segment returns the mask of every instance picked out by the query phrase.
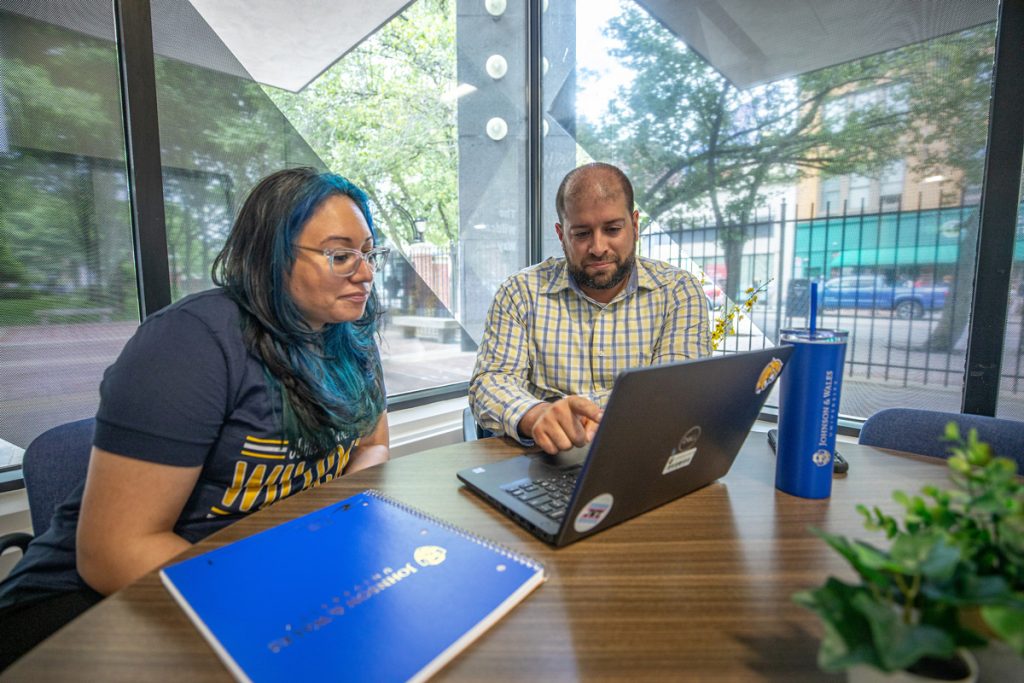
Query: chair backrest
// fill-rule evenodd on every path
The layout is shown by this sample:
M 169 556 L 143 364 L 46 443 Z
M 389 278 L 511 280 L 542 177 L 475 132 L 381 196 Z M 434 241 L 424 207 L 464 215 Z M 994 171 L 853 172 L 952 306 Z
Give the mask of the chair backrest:
M 56 426 L 40 435 L 30 443 L 24 454 L 22 465 L 34 535 L 39 536 L 48 529 L 53 514 L 56 509 L 78 484 L 84 481 L 90 457 L 95 419 L 89 418 Z
M 476 422 L 473 414 L 471 408 L 468 407 L 463 410 L 463 427 L 464 441 L 468 442 L 483 438 L 494 436 L 493 433 L 480 427 Z
M 950 444 L 941 439 L 948 422 L 955 421 L 964 435 L 972 428 L 976 429 L 980 440 L 988 443 L 996 454 L 1016 460 L 1019 468 L 1024 469 L 1024 422 L 994 417 L 905 408 L 892 408 L 877 412 L 866 420 L 861 429 L 859 443 L 867 445 L 944 458 L 948 457 Z

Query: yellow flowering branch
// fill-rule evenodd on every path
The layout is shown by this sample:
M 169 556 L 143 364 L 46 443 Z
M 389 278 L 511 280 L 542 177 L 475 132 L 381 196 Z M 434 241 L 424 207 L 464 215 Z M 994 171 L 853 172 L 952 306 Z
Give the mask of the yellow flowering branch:
M 767 288 L 772 281 L 770 279 L 756 288 L 750 287 L 745 290 L 747 297 L 743 303 L 736 303 L 724 310 L 723 314 L 716 317 L 712 330 L 711 338 L 712 348 L 717 350 L 726 337 L 726 336 L 736 334 L 735 323 L 750 314 L 759 297 Z

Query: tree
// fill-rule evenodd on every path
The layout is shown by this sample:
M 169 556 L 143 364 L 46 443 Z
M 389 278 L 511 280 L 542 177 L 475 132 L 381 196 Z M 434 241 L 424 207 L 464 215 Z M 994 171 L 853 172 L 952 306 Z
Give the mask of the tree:
M 752 217 L 764 202 L 763 191 L 773 184 L 792 183 L 804 175 L 872 174 L 919 148 L 928 130 L 920 128 L 924 121 L 940 121 L 945 111 L 927 109 L 928 101 L 916 88 L 935 59 L 935 41 L 865 58 L 741 92 L 670 32 L 640 9 L 631 6 L 609 24 L 608 33 L 622 45 L 612 52 L 636 77 L 622 89 L 603 120 L 581 124 L 581 143 L 594 157 L 619 159 L 634 180 L 639 204 L 654 219 L 677 219 L 694 210 L 710 211 L 727 263 L 726 294 L 735 300 L 740 290 L 740 260 Z
M 84 276 L 84 292 L 91 302 L 104 298 L 104 262 L 101 256 L 93 185 L 98 167 L 122 154 L 115 132 L 121 127 L 116 78 L 104 80 L 104 75 L 116 73 L 116 52 L 89 38 L 76 36 L 69 40 L 61 29 L 22 18 L 5 17 L 17 38 L 0 61 L 0 73 L 9 129 L 11 151 L 0 159 L 0 183 L 4 188 L 0 211 L 0 231 L 8 257 L 2 260 L 31 266 L 21 277 L 70 282 Z M 61 39 L 61 50 L 47 49 Z
M 0 229 L 0 283 L 17 283 L 22 282 L 26 279 L 26 275 L 24 267 L 19 260 L 14 257 L 9 246 L 8 241 L 1 227 Z
M 455 9 L 451 0 L 418 0 L 296 95 L 268 87 L 267 93 L 328 167 L 353 181 L 370 195 L 375 222 L 383 235 L 400 248 L 420 239 L 413 222 L 418 218 L 426 218 L 425 240 L 448 250 L 450 274 L 458 274 L 458 148 L 454 86 L 456 82 Z M 437 302 L 425 281 L 417 277 L 411 262 L 396 265 L 408 307 L 436 307 Z
M 9 13 L 0 15 L 0 32 L 9 37 L 0 60 L 0 88 L 7 111 L 10 151 L 0 156 L 0 263 L 5 241 L 27 280 L 63 287 L 96 303 L 118 303 L 131 311 L 134 266 L 125 172 L 125 153 L 115 46 L 110 42 Z M 159 101 L 161 151 L 172 295 L 176 298 L 206 284 L 213 256 L 221 249 L 237 202 L 260 177 L 283 166 L 303 164 L 324 167 L 258 85 L 235 74 L 155 55 Z
M 449 0 L 420 0 L 396 17 L 297 95 L 267 87 L 275 103 L 331 169 L 349 178 L 367 192 L 374 203 L 375 215 L 392 241 L 398 244 L 413 242 L 417 236 L 408 216 L 427 218 L 426 240 L 439 245 L 458 245 L 457 161 L 458 157 L 455 98 L 438 95 L 450 91 L 456 80 L 454 6 Z

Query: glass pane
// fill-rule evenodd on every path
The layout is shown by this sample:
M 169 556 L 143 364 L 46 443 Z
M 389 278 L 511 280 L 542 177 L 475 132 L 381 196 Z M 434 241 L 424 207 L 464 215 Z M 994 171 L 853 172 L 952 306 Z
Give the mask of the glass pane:
M 32 3 L 1 0 L 0 5 L 0 388 L 0 465 L 20 458 L 22 449 L 36 436 L 54 425 L 95 415 L 100 378 L 139 322 L 127 187 L 113 19 L 109 3 L 93 13 L 65 12 L 55 3 Z
M 322 163 L 187 0 L 156 0 L 153 4 L 153 32 L 169 267 L 173 300 L 212 287 L 210 272 L 213 259 L 222 247 L 235 214 L 249 189 L 262 177 L 281 168 L 304 165 L 326 168 Z
M 570 76 L 544 79 L 546 115 L 560 121 L 576 142 L 578 160 L 600 159 L 621 165 L 633 181 L 642 218 L 639 253 L 691 269 L 702 278 L 716 320 L 746 302 L 749 290 L 765 286 L 751 312 L 734 321 L 735 332 L 719 341 L 718 353 L 772 345 L 781 327 L 807 325 L 810 285 L 816 282 L 823 311 L 819 324 L 851 331 L 841 412 L 862 418 L 884 407 L 910 404 L 946 410 L 959 410 L 978 218 L 978 187 L 984 162 L 996 2 L 973 4 L 967 15 L 933 11 L 930 5 L 897 2 L 882 12 L 866 12 L 853 1 L 821 17 L 797 5 L 763 14 L 747 3 L 741 13 L 717 4 L 597 0 L 576 4 L 569 17 L 545 18 L 545 49 L 552 64 L 565 59 Z M 556 186 L 545 172 L 545 198 L 554 196 Z M 791 50 L 792 35 L 800 35 L 801 50 Z M 915 27 L 901 35 L 894 26 Z
M 468 380 L 490 298 L 503 278 L 525 264 L 525 72 L 522 39 L 525 23 L 523 9 L 492 17 L 480 3 L 421 0 L 410 5 L 354 47 L 342 42 L 308 84 L 256 83 L 190 4 L 181 0 L 154 31 L 167 44 L 157 64 L 171 267 L 176 298 L 209 286 L 209 264 L 223 241 L 238 202 L 252 183 L 266 173 L 288 165 L 310 164 L 343 174 L 368 192 L 381 238 L 394 252 L 375 283 L 389 313 L 381 346 L 389 395 Z M 202 65 L 180 59 L 182 35 L 194 43 Z M 240 26 L 248 20 L 239 15 L 230 21 Z M 198 112 L 193 104 L 199 98 L 207 104 Z
M 1024 182 L 1022 182 L 1017 213 L 1016 229 L 1011 274 L 1011 287 L 1008 298 L 1007 320 L 1004 339 L 1004 348 L 1002 361 L 1000 391 L 997 406 L 997 416 L 1018 420 L 1024 420 Z
M 504 277 L 525 264 L 525 73 L 522 34 L 526 27 L 522 10 L 490 15 L 481 3 L 419 0 L 296 94 L 268 88 L 275 102 L 331 168 L 354 179 L 372 195 L 379 225 L 398 254 L 380 278 L 390 313 L 384 349 L 388 388 L 391 394 L 468 380 L 490 299 Z

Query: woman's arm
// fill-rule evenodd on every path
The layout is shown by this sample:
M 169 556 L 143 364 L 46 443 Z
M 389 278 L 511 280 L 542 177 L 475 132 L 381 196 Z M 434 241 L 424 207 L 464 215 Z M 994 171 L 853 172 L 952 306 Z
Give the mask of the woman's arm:
M 122 588 L 177 555 L 192 544 L 172 531 L 197 481 L 202 467 L 179 467 L 148 462 L 119 455 L 94 447 L 92 451 L 77 530 L 77 569 L 82 578 L 95 590 L 106 595 Z
M 373 432 L 369 435 L 361 439 L 359 445 L 354 448 L 345 472 L 347 474 L 385 462 L 389 459 L 389 434 L 386 411 L 383 411 Z

